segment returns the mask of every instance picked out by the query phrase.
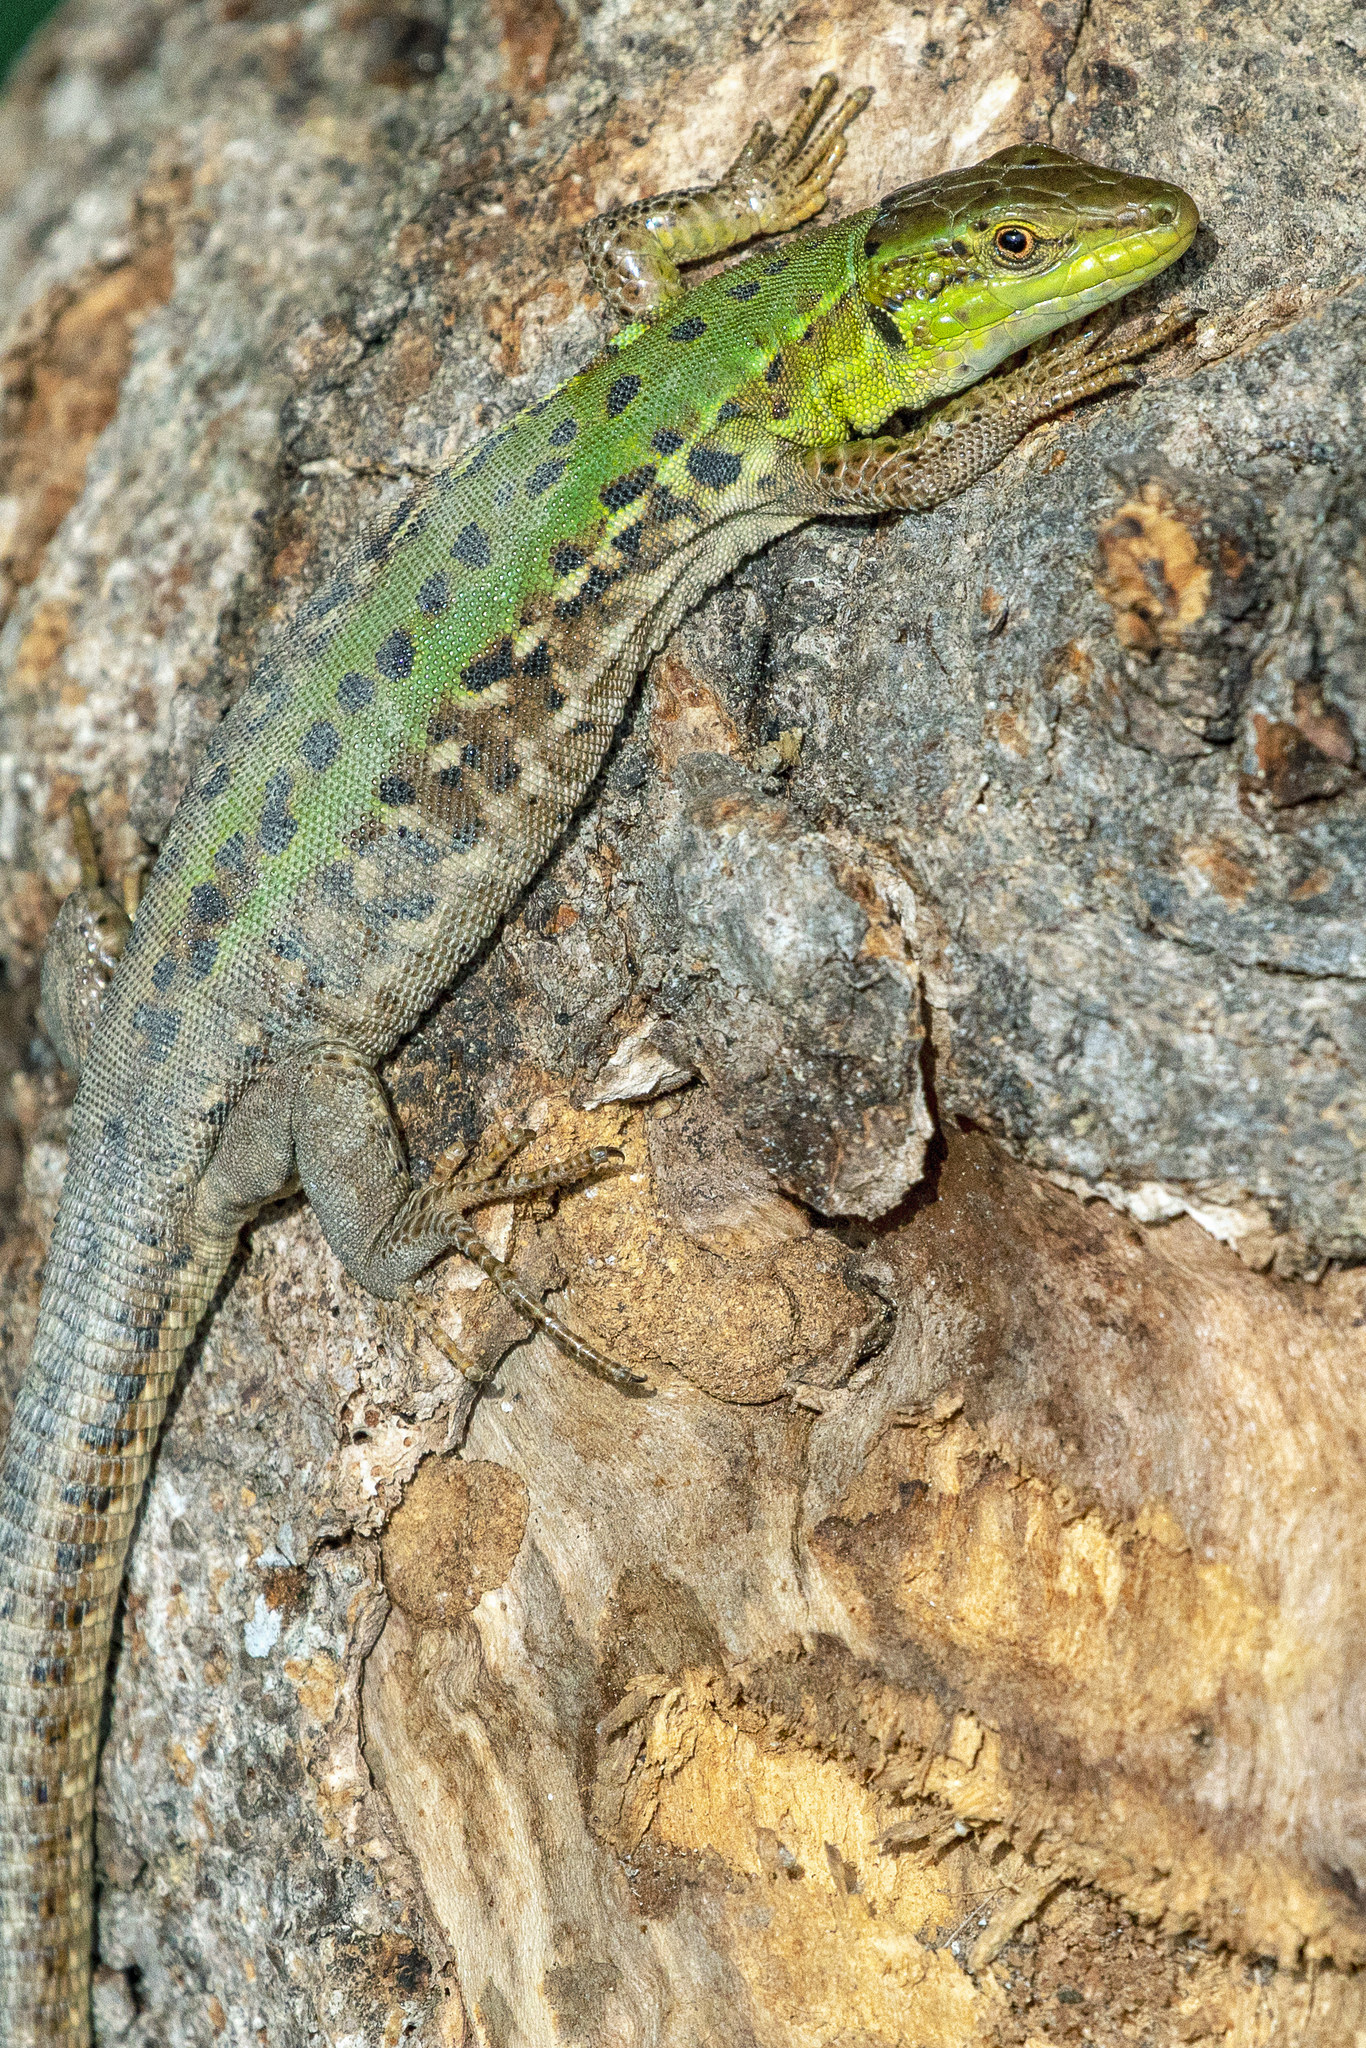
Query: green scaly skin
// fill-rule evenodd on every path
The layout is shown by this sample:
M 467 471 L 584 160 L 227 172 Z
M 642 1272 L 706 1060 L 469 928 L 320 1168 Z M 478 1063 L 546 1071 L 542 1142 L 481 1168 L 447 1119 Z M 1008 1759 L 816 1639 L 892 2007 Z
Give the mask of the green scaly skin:
M 66 1062 L 83 1073 L 72 1117 L 70 1164 L 46 1270 L 37 1336 L 0 1469 L 0 2037 L 13 2048 L 70 2048 L 88 2041 L 92 1795 L 111 1623 L 131 1529 L 175 1371 L 247 1222 L 263 1202 L 301 1181 L 337 1254 L 359 1283 L 386 1298 L 448 1249 L 470 1257 L 574 1358 L 627 1384 L 636 1376 L 572 1336 L 478 1241 L 464 1213 L 474 1203 L 581 1174 L 600 1154 L 537 1182 L 435 1180 L 414 1188 L 374 1067 L 451 983 L 547 855 L 606 754 L 641 666 L 688 607 L 758 545 L 818 513 L 932 505 L 974 480 L 1036 421 L 1134 374 L 1131 361 L 1181 323 L 1153 323 L 1123 346 L 1088 331 L 979 386 L 1002 360 L 1155 276 L 1190 244 L 1198 216 L 1179 189 L 1024 147 L 892 195 L 878 207 L 754 256 L 682 294 L 676 266 L 819 212 L 863 92 L 819 126 L 834 87 L 823 79 L 781 140 L 763 123 L 722 184 L 628 208 L 587 231 L 589 266 L 631 324 L 585 369 L 370 528 L 217 730 L 175 820 L 130 934 L 117 906 L 91 886 L 63 906 L 44 978 L 45 1016 Z M 899 410 L 938 406 L 901 438 L 866 439 Z

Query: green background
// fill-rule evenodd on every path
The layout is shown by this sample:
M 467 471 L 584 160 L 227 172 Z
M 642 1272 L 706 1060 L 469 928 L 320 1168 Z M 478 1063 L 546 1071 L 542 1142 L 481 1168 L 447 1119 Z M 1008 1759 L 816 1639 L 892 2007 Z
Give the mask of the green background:
M 0 78 L 2 78 L 30 35 L 54 10 L 57 0 L 0 0 Z

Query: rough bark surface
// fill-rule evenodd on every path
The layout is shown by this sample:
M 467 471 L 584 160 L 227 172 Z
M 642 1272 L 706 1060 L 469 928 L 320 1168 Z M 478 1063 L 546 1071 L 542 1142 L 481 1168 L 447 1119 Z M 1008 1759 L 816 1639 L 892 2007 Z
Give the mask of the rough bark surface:
M 65 1086 L 31 1021 L 40 944 L 75 870 L 63 806 L 83 785 L 112 868 L 158 841 L 201 737 L 357 520 L 583 360 L 600 331 L 574 231 L 603 204 L 704 176 L 822 68 L 878 88 L 838 182 L 842 206 L 1016 140 L 1039 139 L 1185 183 L 1208 223 L 1172 284 L 1207 310 L 1141 389 L 1038 432 L 987 482 L 931 517 L 807 526 L 743 569 L 674 636 L 586 813 L 503 937 L 396 1059 L 387 1078 L 419 1161 L 509 1115 L 539 1130 L 534 1157 L 619 1142 L 623 1172 L 490 1233 L 587 1333 L 657 1373 L 660 1395 L 632 1403 L 580 1378 L 455 1263 L 392 1308 L 359 1294 L 298 1202 L 261 1218 L 207 1325 L 168 1424 L 130 1567 L 100 1790 L 101 2044 L 649 2044 L 686 2048 L 892 2048 L 892 2044 L 1358 2043 L 1366 2033 L 1366 1597 L 1361 1574 L 1366 1258 L 1366 306 L 1360 221 L 1366 13 L 1319 0 L 810 5 L 748 0 L 322 2 L 81 0 L 43 33 L 0 105 L 1 925 L 7 960 L 3 1393 L 21 1371 L 61 1168 Z M 449 1348 L 497 1373 L 476 1403 Z

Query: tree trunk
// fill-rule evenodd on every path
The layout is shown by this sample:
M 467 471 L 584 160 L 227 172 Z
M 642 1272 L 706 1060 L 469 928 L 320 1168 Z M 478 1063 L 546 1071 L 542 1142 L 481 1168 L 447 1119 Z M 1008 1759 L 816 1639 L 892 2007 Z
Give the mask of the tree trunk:
M 334 2 L 81 0 L 61 13 L 18 68 L 0 113 L 4 295 L 0 823 L 12 1127 L 27 1156 L 3 1267 L 6 1389 L 21 1370 L 61 1163 L 65 1086 L 31 1021 L 41 939 L 76 871 L 63 805 L 85 787 L 111 868 L 158 842 L 200 740 L 356 523 L 591 354 L 601 329 L 574 234 L 603 205 L 708 176 L 822 69 L 877 89 L 837 179 L 838 208 L 1024 139 L 1182 182 L 1208 223 L 1161 291 L 1206 309 L 1144 385 L 1037 432 L 986 482 L 932 516 L 809 524 L 742 568 L 656 660 L 595 797 L 496 945 L 393 1061 L 386 1077 L 418 1162 L 508 1119 L 538 1131 L 532 1159 L 618 1143 L 624 1169 L 490 1231 L 578 1328 L 659 1381 L 639 1402 L 583 1378 L 453 1260 L 392 1307 L 356 1290 L 297 1199 L 261 1218 L 205 1326 L 166 1429 L 130 1567 L 100 1784 L 99 2042 L 736 2048 L 1351 2043 L 1366 2031 L 1366 1600 L 1361 1563 L 1366 1224 L 1366 292 L 1359 277 L 1366 17 L 1321 0 L 812 5 L 516 0 Z M 452 1353 L 494 1375 L 477 1399 Z

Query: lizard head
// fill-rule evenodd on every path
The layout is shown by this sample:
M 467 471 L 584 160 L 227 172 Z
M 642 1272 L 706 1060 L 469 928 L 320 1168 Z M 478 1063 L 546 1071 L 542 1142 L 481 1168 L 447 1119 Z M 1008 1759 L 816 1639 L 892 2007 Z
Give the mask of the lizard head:
M 1012 353 L 1132 290 L 1173 263 L 1190 246 L 1200 220 L 1192 198 L 1174 184 L 1097 167 L 1045 146 L 1021 145 L 1002 150 L 979 164 L 903 188 L 883 199 L 864 236 L 860 285 L 868 316 L 887 349 L 886 363 L 906 404 L 922 404 L 955 391 L 985 374 Z

